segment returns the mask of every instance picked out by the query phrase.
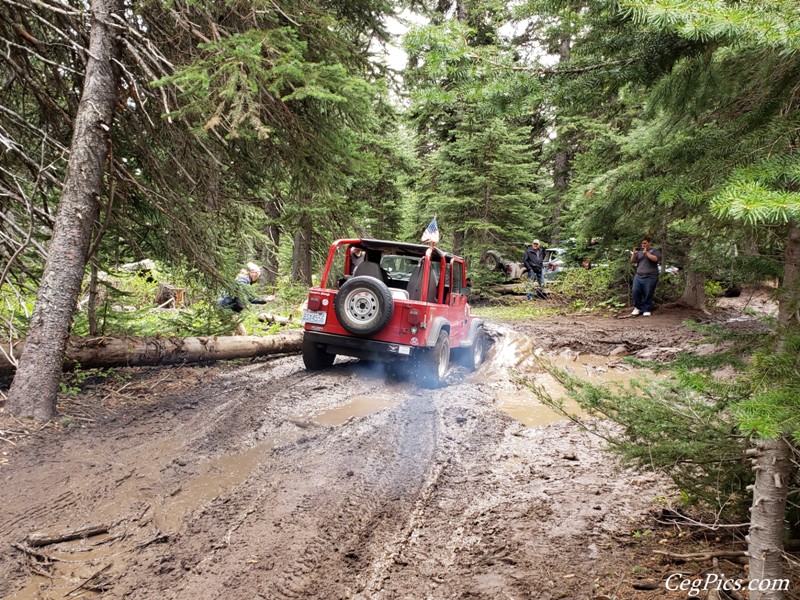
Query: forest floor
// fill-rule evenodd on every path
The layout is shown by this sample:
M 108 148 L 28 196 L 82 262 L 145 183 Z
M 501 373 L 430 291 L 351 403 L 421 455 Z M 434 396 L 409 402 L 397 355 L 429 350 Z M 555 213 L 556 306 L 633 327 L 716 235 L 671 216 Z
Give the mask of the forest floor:
M 447 388 L 431 390 L 387 378 L 380 366 L 342 358 L 328 371 L 308 374 L 296 355 L 202 366 L 120 369 L 60 398 L 58 422 L 39 429 L 0 415 L 0 598 L 274 599 L 287 598 L 424 599 L 474 598 L 603 599 L 687 598 L 687 591 L 670 591 L 681 579 L 716 572 L 739 581 L 747 578 L 745 567 L 734 558 L 678 559 L 654 553 L 741 552 L 742 538 L 663 520 L 678 498 L 666 478 L 628 469 L 603 449 L 603 441 L 544 407 L 518 377 L 530 378 L 555 395 L 559 390 L 539 362 L 541 356 L 597 381 L 623 381 L 637 373 L 622 358 L 628 355 L 664 362 L 680 351 L 697 351 L 700 336 L 686 321 L 716 322 L 731 327 L 759 327 L 758 321 L 741 310 L 745 303 L 763 312 L 774 308 L 763 292 L 719 307 L 712 316 L 664 306 L 650 317 L 550 315 L 545 319 L 489 324 L 493 345 L 486 364 L 475 374 L 452 368 Z M 92 535 L 51 543 L 41 536 L 58 536 L 92 526 Z

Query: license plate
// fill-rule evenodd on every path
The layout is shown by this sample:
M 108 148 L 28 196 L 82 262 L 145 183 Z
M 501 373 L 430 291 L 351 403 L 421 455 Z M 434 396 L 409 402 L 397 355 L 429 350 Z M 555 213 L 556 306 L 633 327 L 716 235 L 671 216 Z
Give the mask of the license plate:
M 304 309 L 302 317 L 302 322 L 322 325 L 326 324 L 327 314 L 325 311 L 315 311 Z

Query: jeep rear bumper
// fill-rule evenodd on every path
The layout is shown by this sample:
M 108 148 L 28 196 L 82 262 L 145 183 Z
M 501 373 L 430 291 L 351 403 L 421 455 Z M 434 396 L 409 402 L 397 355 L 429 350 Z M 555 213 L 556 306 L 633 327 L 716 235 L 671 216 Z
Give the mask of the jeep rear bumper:
M 387 362 L 406 361 L 422 349 L 421 348 L 395 343 L 385 342 L 309 331 L 307 329 L 304 333 L 305 338 L 313 343 L 325 348 L 328 353 L 372 360 L 379 360 Z

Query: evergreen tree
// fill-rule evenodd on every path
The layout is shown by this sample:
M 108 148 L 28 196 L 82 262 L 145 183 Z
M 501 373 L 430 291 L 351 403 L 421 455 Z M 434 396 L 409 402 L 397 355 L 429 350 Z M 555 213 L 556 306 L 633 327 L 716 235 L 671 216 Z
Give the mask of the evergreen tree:
M 357 168 L 367 155 L 367 138 L 377 133 L 380 120 L 374 116 L 383 96 L 375 82 L 381 76 L 365 51 L 372 39 L 386 39 L 381 22 L 390 6 L 380 1 L 317 4 L 311 1 L 279 4 L 255 0 L 238 6 L 208 2 L 174 4 L 135 2 L 109 24 L 120 43 L 120 79 L 116 99 L 118 119 L 104 123 L 111 142 L 107 174 L 95 194 L 100 220 L 89 214 L 87 227 L 95 226 L 94 241 L 78 253 L 91 252 L 101 264 L 144 254 L 193 268 L 220 282 L 227 262 L 241 262 L 241 252 L 262 249 L 275 241 L 277 228 L 313 232 L 313 217 L 320 214 L 319 229 L 327 228 L 329 213 L 345 218 L 347 228 L 354 224 L 337 199 L 363 175 Z M 11 232 L 2 284 L 35 287 L 53 230 L 55 210 L 61 200 L 61 182 L 66 180 L 68 149 L 88 57 L 85 47 L 91 33 L 82 5 L 45 8 L 6 3 L 1 6 L 0 35 L 12 49 L 1 58 L 4 92 L 0 110 L 12 118 L 3 121 L 2 139 L 5 147 L 0 174 L 3 230 Z M 34 394 L 46 409 L 23 410 L 25 416 L 53 414 L 55 394 Z M 71 317 L 50 334 L 55 339 L 67 338 Z M 65 298 L 62 303 L 71 314 L 76 298 Z M 287 219 L 289 204 L 299 219 Z M 309 266 L 299 276 L 310 277 Z
M 475 25 L 471 28 L 456 20 L 415 30 L 406 37 L 406 45 L 411 57 L 407 77 L 413 89 L 408 115 L 417 135 L 416 146 L 423 168 L 415 183 L 418 189 L 418 230 L 425 228 L 424 220 L 440 214 L 440 228 L 451 238 L 454 251 L 477 255 L 485 247 L 528 238 L 532 229 L 541 224 L 537 191 L 539 122 L 535 117 L 538 105 L 536 77 L 514 72 L 514 55 L 496 44 L 499 37 L 496 30 L 503 14 L 493 3 L 466 4 L 467 13 L 462 21 Z
M 762 579 L 779 579 L 787 484 L 791 476 L 791 452 L 798 433 L 795 421 L 785 416 L 796 412 L 796 373 L 785 367 L 797 361 L 796 337 L 800 328 L 796 309 L 800 303 L 800 235 L 798 231 L 797 125 L 798 105 L 795 92 L 800 74 L 797 52 L 797 3 L 776 0 L 762 3 L 710 1 L 701 6 L 679 2 L 625 1 L 633 18 L 662 31 L 678 34 L 704 50 L 678 59 L 647 96 L 641 126 L 627 134 L 620 146 L 629 151 L 611 176 L 604 177 L 608 190 L 649 201 L 651 209 L 661 204 L 670 220 L 675 219 L 677 207 L 689 219 L 691 210 L 700 211 L 700 225 L 710 228 L 711 214 L 757 232 L 778 228 L 784 231 L 784 265 L 779 320 L 782 330 L 768 353 L 773 368 L 755 367 L 750 376 L 750 397 L 733 409 L 740 417 L 740 426 L 758 440 L 752 451 L 756 472 L 749 546 L 752 576 Z M 756 593 L 753 598 L 781 598 L 782 592 Z

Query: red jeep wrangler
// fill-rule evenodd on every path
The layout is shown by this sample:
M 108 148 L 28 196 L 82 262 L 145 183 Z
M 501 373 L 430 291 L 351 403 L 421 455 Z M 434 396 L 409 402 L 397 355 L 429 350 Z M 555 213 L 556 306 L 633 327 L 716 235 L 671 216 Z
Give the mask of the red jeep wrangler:
M 309 289 L 308 308 L 303 311 L 304 328 L 303 359 L 308 371 L 329 367 L 337 354 L 387 362 L 399 371 L 412 374 L 430 388 L 443 385 L 451 356 L 470 370 L 476 370 L 485 357 L 486 341 L 482 320 L 471 316 L 468 301 L 469 289 L 464 259 L 427 245 L 369 239 L 343 239 L 332 243 L 319 286 Z

